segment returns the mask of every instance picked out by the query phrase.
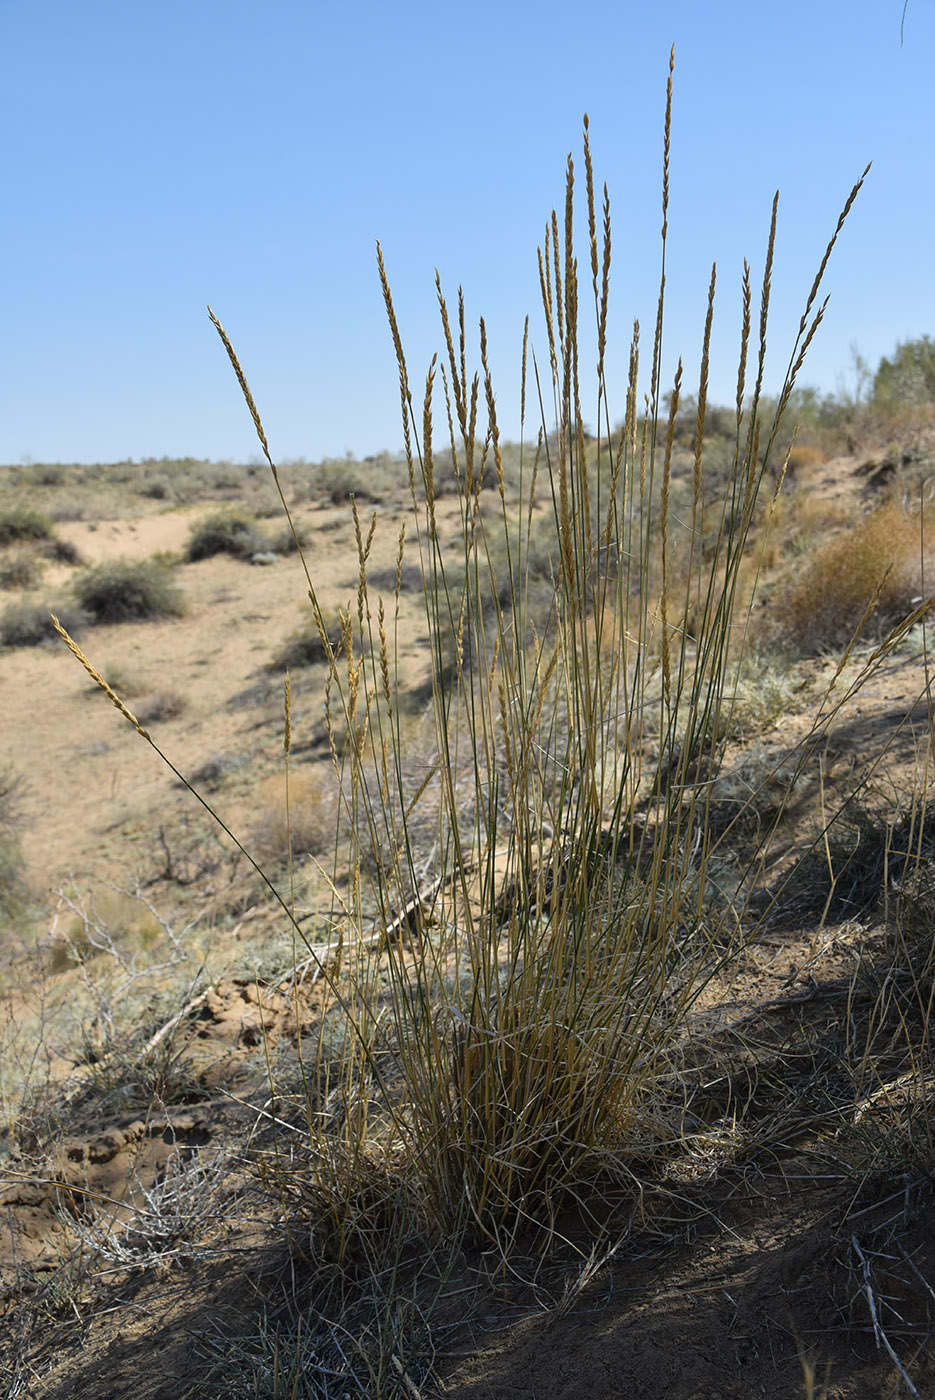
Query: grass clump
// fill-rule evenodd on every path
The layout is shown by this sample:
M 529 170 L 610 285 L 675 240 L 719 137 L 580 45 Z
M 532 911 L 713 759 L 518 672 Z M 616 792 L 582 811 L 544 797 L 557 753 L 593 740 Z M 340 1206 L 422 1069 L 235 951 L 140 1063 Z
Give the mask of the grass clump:
M 575 169 L 568 162 L 563 233 L 553 212 L 539 259 L 551 382 L 542 388 L 555 420 L 540 422 L 540 453 L 521 448 L 510 505 L 483 319 L 478 372 L 470 379 L 464 317 L 453 331 L 440 283 L 436 285 L 445 347 L 430 367 L 420 403 L 414 396 L 382 255 L 378 266 L 397 360 L 412 512 L 398 545 L 396 600 L 408 557 L 420 561 L 433 682 L 434 751 L 414 773 L 401 726 L 394 605 L 372 597 L 367 568 L 376 527 L 352 504 L 359 582 L 356 608 L 343 618 L 341 655 L 315 652 L 327 662 L 326 718 L 349 838 L 347 883 L 330 915 L 344 953 L 341 989 L 329 973 L 336 1004 L 346 1015 L 340 1073 L 344 1142 L 352 1141 L 358 1165 L 389 1142 L 443 1232 L 467 1231 L 502 1248 L 532 1219 L 546 1222 L 599 1178 L 636 1195 L 647 1161 L 676 1153 L 681 1132 L 665 1114 L 666 1090 L 698 993 L 722 964 L 734 937 L 736 909 L 713 921 L 704 904 L 714 843 L 706 830 L 707 779 L 716 775 L 747 629 L 761 509 L 758 498 L 798 370 L 821 318 L 813 285 L 776 413 L 759 419 L 776 216 L 774 207 L 761 293 L 759 350 L 752 401 L 744 397 L 753 295 L 746 272 L 733 455 L 712 488 L 704 473 L 703 441 L 714 274 L 695 410 L 697 449 L 677 499 L 673 460 L 683 368 L 665 397 L 659 377 L 664 295 L 659 293 L 646 414 L 641 412 L 639 330 L 631 341 L 624 425 L 615 435 L 604 371 L 610 263 L 610 210 L 605 190 L 600 239 L 586 124 L 584 161 L 597 357 L 595 440 L 584 436 L 581 410 L 578 261 L 575 252 Z M 454 544 L 438 534 L 436 482 L 443 477 L 457 492 L 461 528 Z M 260 418 L 230 341 L 216 321 L 276 480 Z M 553 625 L 545 636 L 537 619 L 536 590 L 549 578 Z M 541 501 L 548 511 L 550 544 L 529 534 Z M 306 568 L 317 635 L 327 633 L 313 578 Z M 312 1152 L 329 1156 L 324 1130 L 311 1126 Z M 434 438 L 443 377 L 443 448 Z M 663 206 L 668 200 L 668 109 Z
M 322 997 L 317 1063 L 308 1045 L 302 1175 L 270 1157 L 266 1180 L 313 1201 L 333 1256 L 352 1261 L 397 1201 L 450 1242 L 470 1237 L 507 1255 L 531 1224 L 553 1232 L 559 1210 L 611 1189 L 636 1214 L 646 1181 L 662 1178 L 686 1147 L 681 1114 L 698 1000 L 749 932 L 750 889 L 765 860 L 760 843 L 715 904 L 721 827 L 760 829 L 763 805 L 775 827 L 795 774 L 774 809 L 775 783 L 725 794 L 726 817 L 713 807 L 726 740 L 747 735 L 786 703 L 784 679 L 759 670 L 758 695 L 742 689 L 753 592 L 778 466 L 774 459 L 797 375 L 822 316 L 815 278 L 776 406 L 767 412 L 761 398 L 776 224 L 774 204 L 756 317 L 749 270 L 744 275 L 736 413 L 712 475 L 705 461 L 708 361 L 716 282 L 712 274 L 687 473 L 675 478 L 683 366 L 667 395 L 660 380 L 666 284 L 662 279 L 648 356 L 637 327 L 632 338 L 621 428 L 605 376 L 611 254 L 609 198 L 597 209 L 587 126 L 584 149 L 587 231 L 580 256 L 575 165 L 568 160 L 563 225 L 553 211 L 539 256 L 545 332 L 537 451 L 526 446 L 527 341 L 521 371 L 524 446 L 506 474 L 483 320 L 476 372 L 463 313 L 452 319 L 440 283 L 441 350 L 419 391 L 413 390 L 382 254 L 378 265 L 396 357 L 411 504 L 392 579 L 369 570 L 378 521 L 349 506 L 357 553 L 357 598 L 338 626 L 324 612 L 308 565 L 310 651 L 279 654 L 273 666 L 323 663 L 325 721 L 334 767 L 334 856 L 327 878 L 332 901 L 314 925 L 330 936 L 307 950 Z M 398 614 L 418 567 L 431 678 L 426 742 L 415 748 L 402 718 L 407 677 L 396 666 L 407 638 Z M 259 413 L 229 339 L 216 321 L 277 485 Z M 290 817 L 273 842 L 296 855 L 325 839 L 321 830 L 295 841 Z M 438 482 L 453 483 L 454 507 L 439 528 Z M 666 112 L 663 239 L 668 192 L 669 117 Z M 596 409 L 594 437 L 583 432 L 583 403 Z M 313 792 L 309 806 L 320 824 L 325 794 Z M 590 267 L 594 327 L 584 325 Z M 581 365 L 597 364 L 594 382 L 580 383 Z
M 94 622 L 99 624 L 132 622 L 182 616 L 186 610 L 184 595 L 173 581 L 170 568 L 158 560 L 114 560 L 88 570 L 75 581 L 74 590 L 78 603 Z
M 185 555 L 191 563 L 223 553 L 235 558 L 247 558 L 268 546 L 252 518 L 246 515 L 231 511 L 218 511 L 209 515 L 193 526 Z

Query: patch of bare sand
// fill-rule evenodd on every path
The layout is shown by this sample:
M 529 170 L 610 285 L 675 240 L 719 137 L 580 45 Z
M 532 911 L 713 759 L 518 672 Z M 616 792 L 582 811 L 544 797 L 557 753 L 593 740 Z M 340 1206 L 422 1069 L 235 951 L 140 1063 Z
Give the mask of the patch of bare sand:
M 267 664 L 286 636 L 310 616 L 304 574 L 295 555 L 261 568 L 221 555 L 177 569 L 176 577 L 188 600 L 188 614 L 181 619 L 87 629 L 80 642 L 97 669 L 128 689 L 127 704 L 144 715 L 167 696 L 178 715 L 146 723 L 175 766 L 188 777 L 213 759 L 237 756 L 243 775 L 264 776 L 281 761 L 281 737 L 272 725 L 257 725 L 283 704 L 273 698 L 282 680 Z M 114 709 L 63 645 L 0 653 L 0 763 L 11 763 L 23 774 L 22 841 L 33 883 L 43 896 L 78 870 L 120 879 L 131 866 L 143 866 L 154 850 L 160 824 L 192 798 L 181 794 L 171 772 Z M 135 520 L 70 524 L 61 531 L 91 563 L 119 557 L 146 558 L 158 550 L 178 550 L 184 545 L 195 511 L 177 511 Z M 300 510 L 297 521 L 309 538 L 308 556 L 321 602 L 326 609 L 356 604 L 357 558 L 346 509 Z M 293 728 L 296 746 L 323 736 L 322 670 L 292 672 Z M 373 547 L 372 565 L 389 569 L 395 564 L 399 524 L 394 512 L 383 512 Z M 237 834 L 248 834 L 250 813 L 241 796 L 233 808 L 219 795 L 220 813 Z M 402 620 L 402 661 L 418 661 L 414 621 Z M 255 696 L 238 705 L 237 696 L 253 687 Z

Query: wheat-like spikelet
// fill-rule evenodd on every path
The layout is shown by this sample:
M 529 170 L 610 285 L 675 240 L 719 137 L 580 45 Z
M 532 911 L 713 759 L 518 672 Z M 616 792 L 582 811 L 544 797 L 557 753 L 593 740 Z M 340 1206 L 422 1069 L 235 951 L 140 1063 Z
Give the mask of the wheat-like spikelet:
M 739 426 L 743 418 L 747 360 L 751 322 L 751 300 L 750 269 L 748 261 L 744 259 L 742 283 L 742 314 L 740 354 L 738 368 L 736 402 L 736 412 L 739 434 Z
M 661 233 L 662 253 L 659 290 L 657 306 L 650 392 L 650 399 L 654 416 L 658 406 L 660 389 L 662 340 L 665 300 L 667 233 L 667 217 L 669 193 L 669 175 L 674 59 L 674 44 L 670 52 L 664 131 L 662 210 L 662 222 Z
M 381 246 L 378 240 L 376 245 L 379 277 L 397 361 L 404 442 L 411 487 L 414 491 L 414 465 L 412 451 L 410 429 L 411 397 L 409 391 L 407 367 Z
M 830 298 L 826 297 L 816 313 L 812 322 L 800 347 L 783 389 L 777 411 L 777 421 L 781 418 L 787 406 L 795 384 L 797 376 L 803 364 L 812 341 L 822 321 Z
M 701 469 L 709 371 L 710 344 L 716 283 L 716 263 L 712 267 L 708 296 L 699 384 L 695 436 L 695 446 L 693 466 L 693 519 L 697 512 L 701 490 Z
M 209 316 L 217 331 L 226 350 L 251 416 L 266 459 L 272 469 L 273 465 L 266 437 L 257 407 L 240 363 L 232 344 L 225 330 L 209 305 L 208 308 Z
M 136 717 L 102 675 L 96 669 L 77 643 L 70 635 L 54 614 L 49 614 L 55 630 L 94 681 L 108 697 L 122 715 L 147 742 L 152 742 L 150 734 L 142 726 Z
M 433 440 L 432 397 L 437 356 L 433 355 L 426 378 L 423 406 L 423 472 L 427 510 L 428 511 L 430 535 L 434 540 L 436 533 Z
M 528 313 L 525 318 L 522 346 L 521 373 L 521 414 L 520 418 L 521 434 L 525 420 L 526 390 L 528 337 L 529 325 L 529 318 Z
M 284 689 L 284 731 L 283 744 L 285 757 L 288 762 L 291 749 L 291 687 L 289 670 L 287 669 L 285 674 Z
M 663 190 L 662 206 L 663 220 L 661 234 L 664 245 L 667 237 L 667 218 L 669 191 L 669 176 L 670 160 L 674 62 L 674 43 L 670 51 L 664 133 Z
M 851 190 L 840 215 L 834 232 L 827 246 L 807 299 L 805 308 L 800 323 L 799 332 L 800 336 L 805 329 L 809 314 L 816 298 L 835 244 L 847 218 L 851 208 L 871 168 L 872 163 L 868 163 L 859 179 Z
M 557 213 L 553 208 L 551 215 L 551 232 L 554 286 L 555 291 L 554 304 L 558 327 L 558 343 L 562 354 L 564 354 L 565 332 L 563 312 L 562 280 L 559 247 L 559 235 Z
M 773 201 L 767 251 L 761 295 L 759 334 L 758 370 L 754 395 L 755 404 L 759 401 L 764 374 L 766 351 L 766 340 L 771 284 L 771 279 L 776 235 L 779 193 L 777 189 Z
M 380 647 L 379 654 L 379 660 L 383 691 L 388 711 L 392 716 L 392 704 L 389 663 L 384 602 L 382 596 L 378 603 L 378 620 Z
M 480 342 L 481 362 L 484 375 L 484 384 L 489 428 L 494 456 L 495 469 L 501 502 L 505 504 L 505 483 L 493 385 L 487 357 L 487 338 L 484 318 L 480 317 Z
M 593 288 L 596 307 L 598 300 L 598 250 L 597 246 L 593 170 L 589 140 L 589 120 L 586 112 L 583 118 L 583 140 L 586 180 L 586 193 L 588 220 L 589 246 Z
M 566 348 L 570 339 L 574 323 L 572 300 L 574 296 L 574 289 L 569 287 L 569 281 L 573 278 L 575 265 L 573 216 L 575 175 L 572 155 L 567 156 L 564 226 L 564 259 L 563 263 L 565 279 L 564 314 Z M 567 404 L 568 367 L 566 363 L 566 383 L 565 400 Z
M 609 281 L 611 262 L 611 226 L 609 193 L 605 182 L 603 192 L 604 196 L 603 211 L 603 246 L 600 299 L 598 322 L 598 361 L 597 370 L 599 383 L 603 383 L 609 294 Z
M 466 387 L 467 379 L 466 338 L 466 317 L 463 287 L 459 285 L 458 294 L 459 346 L 459 353 L 462 385 Z
M 664 695 L 667 708 L 671 705 L 671 656 L 668 620 L 668 531 L 671 462 L 682 375 L 682 362 L 679 358 L 673 389 L 666 434 L 660 507 L 662 584 L 660 600 L 660 614 Z
M 451 372 L 451 384 L 459 423 L 463 437 L 467 436 L 467 418 L 466 387 L 458 371 L 447 306 L 442 290 L 440 276 L 436 268 L 436 291 Z
M 440 361 L 440 365 L 446 408 L 446 419 L 448 427 L 449 441 L 454 476 L 459 488 L 461 483 L 461 474 L 455 438 L 454 418 L 452 409 L 448 375 L 444 361 Z

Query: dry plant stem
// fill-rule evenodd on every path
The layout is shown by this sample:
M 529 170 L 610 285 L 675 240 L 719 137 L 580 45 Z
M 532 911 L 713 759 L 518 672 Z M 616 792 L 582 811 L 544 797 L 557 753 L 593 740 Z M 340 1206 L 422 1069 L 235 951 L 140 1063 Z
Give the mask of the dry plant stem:
M 870 1265 L 860 1246 L 856 1233 L 851 1236 L 851 1245 L 860 1266 L 863 1277 L 862 1290 L 866 1298 L 873 1326 L 875 1339 L 878 1350 L 882 1347 L 886 1351 L 897 1370 L 910 1395 L 916 1400 L 921 1400 L 920 1394 L 908 1375 L 885 1333 L 879 1320 L 877 1307 L 872 1285 Z

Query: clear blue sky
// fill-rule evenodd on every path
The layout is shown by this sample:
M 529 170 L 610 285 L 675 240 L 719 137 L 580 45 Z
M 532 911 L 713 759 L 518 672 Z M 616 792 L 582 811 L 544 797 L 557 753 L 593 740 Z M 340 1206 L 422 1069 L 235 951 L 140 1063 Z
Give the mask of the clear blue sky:
M 768 378 L 778 388 L 804 298 L 843 201 L 868 159 L 875 164 L 827 275 L 832 302 L 804 379 L 832 391 L 848 376 L 853 343 L 873 365 L 901 339 L 934 332 L 935 6 L 910 0 L 901 47 L 902 0 L 591 1 L 582 5 L 476 0 L 470 5 L 249 0 L 0 0 L 0 189 L 0 460 L 108 461 L 166 454 L 247 460 L 259 447 L 204 304 L 210 302 L 236 343 L 278 459 L 371 452 L 401 445 L 395 365 L 375 269 L 375 240 L 382 242 L 415 385 L 440 342 L 432 274 L 437 265 L 452 302 L 463 283 L 470 325 L 486 316 L 503 433 L 518 432 L 519 355 L 525 313 L 541 360 L 545 357 L 535 254 L 548 213 L 563 200 L 566 153 L 581 154 L 581 114 L 589 112 L 597 180 L 609 183 L 614 224 L 613 369 L 621 418 L 627 345 L 634 316 L 650 341 L 658 276 L 662 129 L 669 47 L 676 43 L 666 364 L 685 356 L 687 388 L 695 384 L 710 262 L 717 260 L 720 279 L 711 393 L 722 402 L 733 398 L 742 258 L 761 273 L 772 191 L 781 191 Z

